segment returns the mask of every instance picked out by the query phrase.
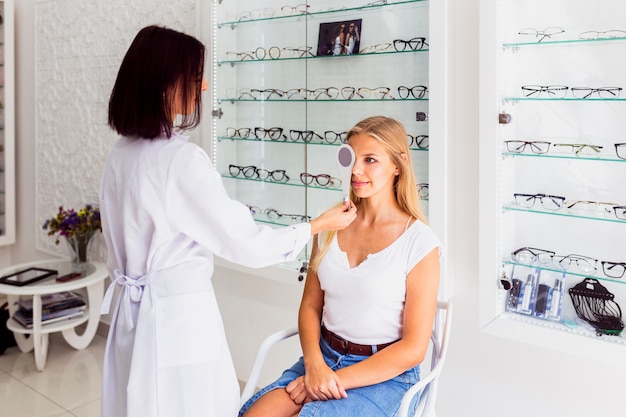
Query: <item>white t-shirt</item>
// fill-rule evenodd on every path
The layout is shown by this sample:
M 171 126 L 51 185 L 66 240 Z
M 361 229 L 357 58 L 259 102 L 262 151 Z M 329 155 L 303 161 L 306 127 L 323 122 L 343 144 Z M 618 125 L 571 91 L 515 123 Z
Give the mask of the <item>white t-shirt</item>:
M 322 321 L 327 329 L 354 343 L 374 345 L 395 341 L 402 337 L 404 304 L 406 296 L 406 276 L 416 264 L 435 248 L 439 248 L 439 256 L 442 256 L 442 245 L 430 227 L 418 220 L 413 223 L 405 232 L 392 243 L 381 251 L 370 255 L 360 264 L 351 269 L 346 253 L 341 250 L 335 237 L 318 268 L 318 276 L 324 295 L 324 307 L 322 315 Z

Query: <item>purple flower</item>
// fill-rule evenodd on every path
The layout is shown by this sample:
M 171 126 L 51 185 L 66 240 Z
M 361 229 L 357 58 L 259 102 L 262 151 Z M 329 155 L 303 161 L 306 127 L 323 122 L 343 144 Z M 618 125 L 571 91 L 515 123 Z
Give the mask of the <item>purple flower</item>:
M 101 230 L 100 210 L 88 204 L 82 209 L 77 212 L 72 209 L 64 210 L 61 205 L 56 216 L 45 221 L 43 225 L 43 229 L 48 231 L 49 236 L 57 234 L 55 243 L 59 244 L 59 236 L 64 236 L 71 239 L 73 236 L 88 237 Z

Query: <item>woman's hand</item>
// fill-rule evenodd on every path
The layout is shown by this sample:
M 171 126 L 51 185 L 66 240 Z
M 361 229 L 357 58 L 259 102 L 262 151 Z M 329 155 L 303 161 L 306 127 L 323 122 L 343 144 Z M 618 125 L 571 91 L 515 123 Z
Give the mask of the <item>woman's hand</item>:
M 356 206 L 349 199 L 340 205 L 332 208 L 326 211 L 310 222 L 311 228 L 311 234 L 314 235 L 322 231 L 329 230 L 341 230 L 348 226 L 356 217 Z
M 288 384 L 286 391 L 290 397 L 293 402 L 297 405 L 301 405 L 312 400 L 307 395 L 306 387 L 304 381 L 304 376 L 300 376 Z
M 325 365 L 312 370 L 307 370 L 304 376 L 293 381 L 287 388 L 287 392 L 298 392 L 298 394 L 294 395 L 297 399 L 305 402 L 310 401 L 322 401 L 336 399 L 346 398 L 347 394 L 337 374 L 327 366 Z M 303 384 L 307 396 L 303 399 L 302 388 Z

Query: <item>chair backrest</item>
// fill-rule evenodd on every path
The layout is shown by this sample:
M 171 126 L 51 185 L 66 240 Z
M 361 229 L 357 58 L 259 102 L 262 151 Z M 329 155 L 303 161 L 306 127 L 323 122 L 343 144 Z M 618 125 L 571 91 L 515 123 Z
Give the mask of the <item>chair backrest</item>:
M 410 417 L 409 410 L 412 399 L 416 394 L 420 395 L 416 410 L 412 417 L 435 417 L 435 407 L 438 385 L 438 379 L 441 373 L 447 353 L 451 325 L 452 311 L 452 306 L 449 302 L 439 301 L 437 305 L 437 309 L 433 326 L 433 332 L 431 336 L 432 347 L 431 354 L 431 368 L 429 373 L 421 378 L 420 381 L 410 388 L 404 396 L 399 409 L 398 417 Z
M 435 415 L 434 409 L 437 392 L 438 382 L 447 352 L 451 324 L 452 306 L 449 302 L 440 301 L 437 305 L 437 309 L 433 326 L 431 355 L 431 368 L 429 373 L 407 391 L 400 406 L 398 417 L 410 417 L 409 410 L 412 399 L 416 394 L 420 395 L 416 411 L 412 417 L 431 417 Z M 240 399 L 242 405 L 252 396 L 256 388 L 266 359 L 272 347 L 281 341 L 298 334 L 297 328 L 290 328 L 273 333 L 264 340 L 259 349 L 249 376 Z

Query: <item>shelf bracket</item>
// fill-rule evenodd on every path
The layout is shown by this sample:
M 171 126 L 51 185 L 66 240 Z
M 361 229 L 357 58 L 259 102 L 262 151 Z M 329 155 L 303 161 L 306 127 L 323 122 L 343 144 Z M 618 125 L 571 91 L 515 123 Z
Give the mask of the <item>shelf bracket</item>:
M 217 108 L 219 109 L 214 109 L 212 112 L 212 117 L 215 118 L 221 119 L 222 115 L 223 117 L 223 112 L 221 108 Z

